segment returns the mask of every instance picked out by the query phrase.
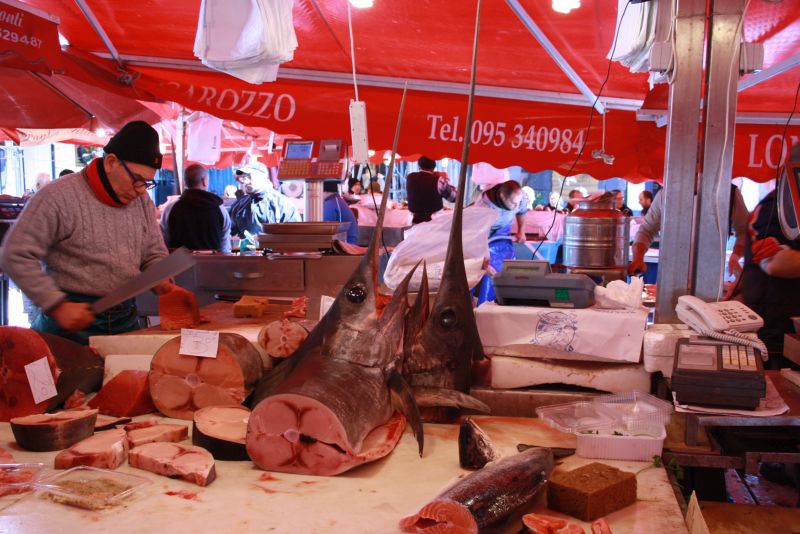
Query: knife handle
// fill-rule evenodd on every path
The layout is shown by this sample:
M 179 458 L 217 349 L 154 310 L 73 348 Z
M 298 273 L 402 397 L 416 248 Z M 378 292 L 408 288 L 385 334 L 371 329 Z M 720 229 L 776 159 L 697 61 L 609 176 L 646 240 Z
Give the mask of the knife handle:
M 237 279 L 245 280 L 249 280 L 256 279 L 264 277 L 264 273 L 258 272 L 233 272 L 233 277 Z

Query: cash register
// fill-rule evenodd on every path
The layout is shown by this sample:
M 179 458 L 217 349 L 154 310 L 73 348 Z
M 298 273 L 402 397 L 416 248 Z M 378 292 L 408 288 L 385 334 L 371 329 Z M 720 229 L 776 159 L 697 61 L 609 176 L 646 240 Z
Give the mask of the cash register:
M 506 260 L 501 271 L 493 279 L 497 302 L 501 305 L 547 306 L 565 308 L 585 308 L 594 304 L 594 290 L 596 283 L 586 274 L 575 274 L 553 273 L 549 262 L 541 260 Z

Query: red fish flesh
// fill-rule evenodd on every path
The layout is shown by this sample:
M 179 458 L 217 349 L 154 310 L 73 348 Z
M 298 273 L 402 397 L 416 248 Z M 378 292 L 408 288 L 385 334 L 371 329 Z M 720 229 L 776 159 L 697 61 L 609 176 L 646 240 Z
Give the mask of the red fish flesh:
M 197 446 L 172 443 L 156 442 L 142 445 L 130 450 L 129 457 L 129 464 L 134 467 L 172 478 L 180 478 L 201 486 L 208 486 L 216 477 L 214 458 L 207 450 Z

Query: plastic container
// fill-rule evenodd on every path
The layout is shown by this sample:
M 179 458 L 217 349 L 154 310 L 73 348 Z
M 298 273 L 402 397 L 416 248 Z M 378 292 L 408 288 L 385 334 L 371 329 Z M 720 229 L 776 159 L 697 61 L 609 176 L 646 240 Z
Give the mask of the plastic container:
M 537 416 L 551 426 L 563 432 L 573 433 L 585 430 L 591 430 L 610 429 L 619 426 L 619 422 L 592 402 L 580 401 L 577 402 L 540 407 L 536 408 Z
M 586 458 L 618 460 L 651 461 L 654 456 L 661 454 L 666 436 L 666 431 L 664 425 L 654 425 L 648 428 L 643 426 L 635 432 L 627 432 L 623 430 L 608 429 L 604 430 L 580 432 L 576 433 L 577 439 L 576 455 Z
M 554 428 L 569 433 L 609 429 L 638 432 L 642 429 L 648 431 L 652 426 L 667 425 L 674 410 L 673 405 L 649 394 L 635 391 L 630 393 L 598 396 L 591 401 L 584 401 L 540 407 L 536 409 L 537 416 Z
M 48 478 L 41 482 L 48 486 L 41 489 L 42 496 L 56 502 L 85 509 L 96 510 L 113 507 L 130 498 L 137 492 L 152 482 L 147 479 L 139 476 L 86 466 L 78 466 Z
M 44 463 L 12 463 L 8 464 L 0 464 L 0 496 L 10 494 L 20 493 L 31 490 L 35 484 L 39 481 L 44 467 Z
M 633 431 L 641 429 L 648 430 L 653 426 L 664 426 L 669 423 L 671 416 L 674 411 L 673 405 L 650 394 L 635 391 L 629 393 L 609 395 L 604 395 L 596 398 L 592 401 L 598 409 L 609 415 L 618 422 L 622 428 Z

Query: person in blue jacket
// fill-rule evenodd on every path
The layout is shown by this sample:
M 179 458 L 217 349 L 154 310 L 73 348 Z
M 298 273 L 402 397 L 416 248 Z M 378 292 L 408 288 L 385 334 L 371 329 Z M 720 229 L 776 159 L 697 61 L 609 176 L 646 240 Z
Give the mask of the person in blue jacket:
M 358 226 L 356 218 L 345 200 L 340 193 L 338 181 L 328 180 L 323 183 L 323 193 L 324 197 L 323 210 L 323 220 L 331 222 L 349 222 L 350 224 L 347 230 L 347 243 L 352 244 L 357 244 L 358 240 Z
M 491 274 L 501 271 L 504 260 L 515 259 L 514 242 L 525 243 L 524 222 L 529 203 L 519 183 L 514 180 L 510 180 L 496 185 L 482 193 L 474 205 L 480 207 L 491 208 L 497 211 L 497 218 L 490 230 L 489 239 L 489 250 L 490 254 L 489 263 Z M 478 306 L 486 301 L 494 301 L 495 293 L 491 276 L 486 274 L 481 282 L 478 294 Z M 515 218 L 517 223 L 517 233 L 512 236 L 512 228 Z

